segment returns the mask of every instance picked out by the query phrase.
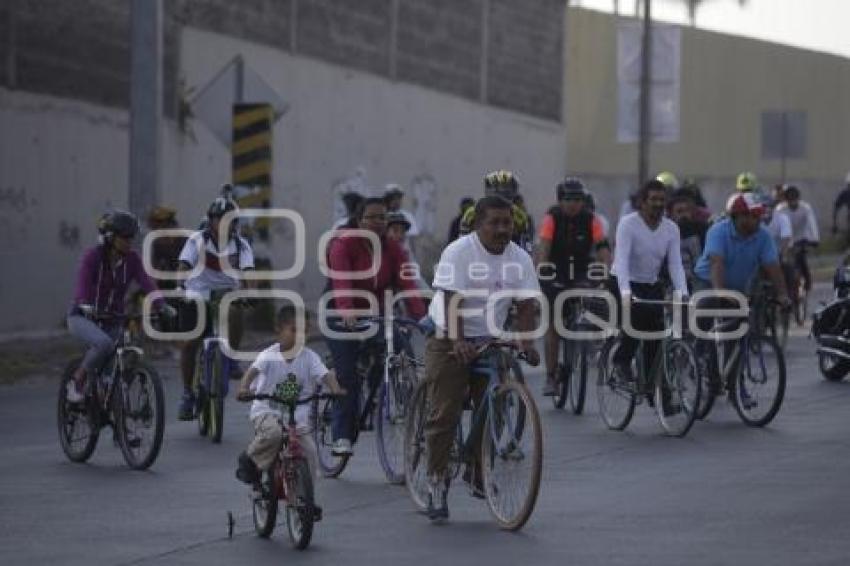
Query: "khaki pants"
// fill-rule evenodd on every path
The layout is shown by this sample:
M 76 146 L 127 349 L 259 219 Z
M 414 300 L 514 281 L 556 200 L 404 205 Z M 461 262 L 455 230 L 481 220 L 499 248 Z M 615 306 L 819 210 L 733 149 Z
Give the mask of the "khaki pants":
M 431 477 L 442 479 L 446 478 L 451 448 L 455 438 L 457 426 L 462 416 L 464 403 L 470 384 L 471 373 L 469 366 L 458 361 L 454 355 L 451 341 L 445 339 L 429 338 L 426 345 L 425 362 L 425 376 L 427 383 L 430 408 L 425 427 L 425 432 L 428 450 L 428 472 Z M 486 387 L 484 380 L 477 380 L 472 383 L 474 389 L 472 397 L 474 405 L 478 404 Z M 477 450 L 473 450 L 474 458 L 478 457 Z
M 252 420 L 255 431 L 255 435 L 248 447 L 246 452 L 252 459 L 259 470 L 264 471 L 268 470 L 280 451 L 283 440 L 284 430 L 277 415 L 273 413 L 265 413 Z M 317 479 L 318 457 L 317 448 L 310 429 L 299 430 L 297 435 L 300 445 L 307 461 L 312 477 Z

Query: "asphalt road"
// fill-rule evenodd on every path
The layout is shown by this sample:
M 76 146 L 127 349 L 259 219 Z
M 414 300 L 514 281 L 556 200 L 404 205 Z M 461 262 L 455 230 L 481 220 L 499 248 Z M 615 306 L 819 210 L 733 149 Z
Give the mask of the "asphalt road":
M 720 401 L 707 422 L 697 423 L 684 440 L 664 437 L 654 416 L 643 404 L 626 433 L 607 431 L 596 412 L 595 391 L 591 388 L 587 413 L 579 417 L 552 409 L 550 401 L 539 399 L 545 435 L 544 477 L 536 510 L 526 528 L 516 535 L 498 531 L 483 503 L 469 497 L 461 487 L 450 492 L 451 522 L 438 528 L 414 511 L 404 489 L 384 484 L 371 433 L 362 438 L 353 460 L 341 479 L 321 481 L 318 496 L 326 513 L 307 552 L 290 550 L 283 523 L 269 541 L 254 537 L 247 488 L 234 479 L 235 458 L 250 439 L 247 406 L 228 400 L 224 442 L 215 446 L 198 436 L 194 423 L 175 422 L 178 387 L 174 365 L 164 365 L 168 400 L 166 437 L 161 456 L 149 472 L 128 471 L 107 431 L 89 464 L 67 462 L 58 444 L 55 420 L 56 379 L 49 376 L 0 389 L 0 564 L 122 565 L 267 564 L 610 564 L 772 564 L 847 564 L 850 551 L 850 383 L 829 384 L 818 375 L 812 342 L 795 336 L 788 348 L 788 392 L 778 419 L 767 429 L 746 428 L 726 401 Z M 236 517 L 234 538 L 227 539 L 227 511 Z M 529 373 L 529 381 L 539 390 L 540 371 Z

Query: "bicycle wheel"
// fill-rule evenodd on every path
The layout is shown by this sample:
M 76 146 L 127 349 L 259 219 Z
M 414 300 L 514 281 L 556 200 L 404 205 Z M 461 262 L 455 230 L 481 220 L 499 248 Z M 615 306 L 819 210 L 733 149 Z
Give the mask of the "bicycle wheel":
M 571 342 L 561 338 L 562 361 L 558 365 L 556 379 L 555 394 L 552 398 L 555 409 L 563 409 L 569 396 L 571 374 L 573 367 L 570 361 L 572 357 L 573 347 Z
M 83 403 L 75 404 L 69 403 L 66 398 L 66 392 L 69 381 L 73 378 L 73 374 L 80 365 L 82 358 L 76 358 L 67 365 L 62 375 L 59 388 L 57 408 L 57 420 L 60 445 L 63 451 L 72 462 L 85 462 L 90 458 L 96 447 L 99 435 L 99 429 L 93 416 L 95 413 L 94 400 L 88 395 Z
M 211 353 L 212 358 L 211 369 L 212 372 L 210 384 L 210 390 L 208 393 L 209 435 L 213 443 L 220 443 L 223 435 L 225 399 L 224 389 L 227 385 L 223 382 L 230 377 L 223 374 L 223 368 L 224 364 L 223 353 L 218 347 L 214 347 Z
M 427 386 L 425 382 L 421 381 L 416 385 L 411 396 L 405 427 L 404 460 L 406 485 L 411 498 L 418 511 L 423 512 L 427 509 L 428 495 L 428 461 L 427 444 L 425 436 L 425 427 L 428 411 Z
M 807 315 L 808 299 L 808 293 L 801 278 L 798 284 L 797 297 L 794 307 L 794 315 L 798 326 L 803 326 L 805 323 Z
M 614 430 L 624 430 L 628 425 L 633 415 L 636 402 L 636 397 L 633 386 L 622 382 L 613 371 L 614 365 L 613 358 L 618 346 L 616 339 L 609 339 L 603 347 L 600 356 L 597 379 L 597 395 L 600 415 L 608 428 Z
M 697 407 L 696 418 L 700 420 L 707 418 L 713 406 L 716 395 L 711 386 L 711 377 L 709 374 L 709 369 L 708 362 L 701 359 L 697 359 L 697 368 L 700 374 L 700 385 L 699 404 Z
M 162 444 L 164 428 L 164 396 L 162 383 L 154 369 L 145 364 L 138 364 L 126 372 L 119 381 L 116 393 L 116 430 L 121 450 L 127 465 L 136 470 L 142 470 L 151 466 L 158 456 Z
M 701 387 L 700 373 L 697 367 L 694 353 L 690 345 L 680 340 L 666 340 L 662 345 L 664 357 L 660 374 L 656 379 L 655 394 L 655 409 L 662 427 L 668 435 L 682 437 L 690 430 L 700 405 Z
M 293 472 L 287 495 L 288 499 L 285 511 L 287 529 L 292 546 L 299 550 L 304 550 L 311 541 L 316 513 L 314 498 L 314 487 L 308 464 L 305 459 L 301 458 L 292 462 Z
M 584 340 L 575 344 L 573 349 L 574 359 L 571 364 L 573 369 L 570 373 L 569 390 L 569 396 L 570 406 L 574 414 L 578 415 L 582 414 L 585 402 L 586 394 L 588 363 L 588 345 Z
M 279 497 L 278 484 L 276 480 L 277 467 L 281 464 L 276 460 L 269 471 L 263 472 L 259 487 L 259 492 L 255 489 L 252 493 L 252 509 L 253 521 L 256 533 L 259 537 L 266 538 L 270 537 L 276 525 Z
M 743 344 L 741 350 L 741 360 L 733 395 L 734 405 L 741 419 L 750 426 L 765 426 L 775 417 L 783 401 L 786 383 L 786 374 L 784 358 L 781 351 L 775 341 L 766 337 L 750 336 Z
M 789 309 L 777 306 L 774 306 L 774 313 L 773 317 L 774 321 L 774 327 L 775 331 L 774 336 L 780 348 L 784 350 L 787 345 L 790 325 L 790 314 Z
M 819 370 L 827 381 L 840 382 L 850 371 L 850 361 L 843 359 L 831 354 L 823 352 L 818 352 L 818 358 Z
M 393 484 L 402 484 L 404 480 L 404 458 L 405 420 L 411 393 L 414 385 L 417 381 L 413 362 L 402 355 L 399 363 L 389 368 L 389 380 L 382 383 L 379 393 L 376 440 L 380 462 L 388 481 Z
M 539 491 L 543 457 L 542 430 L 537 408 L 527 388 L 522 384 L 515 382 L 502 383 L 493 393 L 484 425 L 481 447 L 482 475 L 486 500 L 491 513 L 501 528 L 513 531 L 519 530 L 526 523 L 534 508 Z M 520 418 L 525 422 L 521 427 L 517 422 Z
M 314 404 L 313 409 L 314 426 L 313 431 L 318 453 L 318 459 L 319 467 L 323 476 L 329 478 L 337 478 L 346 467 L 349 456 L 337 456 L 332 453 L 333 439 L 332 434 L 333 412 L 335 400 L 327 399 Z
M 193 385 L 193 389 L 195 392 L 195 412 L 197 416 L 199 433 L 202 436 L 207 436 L 210 430 L 210 424 L 209 397 L 207 391 L 205 380 L 205 374 L 207 370 L 207 362 L 208 356 L 203 347 L 199 347 L 197 358 L 196 357 Z

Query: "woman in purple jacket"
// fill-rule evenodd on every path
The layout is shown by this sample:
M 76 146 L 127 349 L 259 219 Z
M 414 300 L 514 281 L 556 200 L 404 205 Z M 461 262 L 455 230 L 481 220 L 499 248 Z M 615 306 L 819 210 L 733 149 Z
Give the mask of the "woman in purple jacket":
M 84 388 L 87 375 L 95 375 L 108 358 L 115 342 L 123 328 L 121 324 L 96 320 L 98 314 L 123 314 L 126 293 L 131 283 L 136 282 L 146 294 L 158 289 L 145 271 L 140 256 L 130 248 L 139 230 L 138 221 L 133 214 L 121 211 L 114 211 L 104 215 L 98 226 L 100 244 L 84 252 L 78 274 L 74 299 L 66 321 L 70 332 L 89 346 L 81 365 L 74 373 L 74 380 L 69 382 L 66 394 L 69 402 L 78 403 L 84 400 Z M 175 309 L 158 298 L 156 304 L 160 311 L 170 317 L 177 315 Z

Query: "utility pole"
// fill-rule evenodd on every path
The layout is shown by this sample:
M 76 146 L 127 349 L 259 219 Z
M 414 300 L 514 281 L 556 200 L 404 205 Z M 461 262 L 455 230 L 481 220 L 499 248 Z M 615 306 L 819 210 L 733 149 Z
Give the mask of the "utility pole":
M 639 142 L 638 187 L 642 186 L 646 181 L 648 177 L 650 145 L 652 136 L 651 125 L 651 82 L 652 71 L 651 60 L 652 56 L 651 49 L 652 42 L 651 7 L 651 0 L 644 0 L 643 28 L 641 62 L 641 80 L 640 99 L 639 132 L 640 137 Z
M 144 216 L 159 201 L 161 167 L 160 128 L 162 109 L 162 0 L 131 0 L 131 68 L 130 101 L 129 210 L 139 216 Z

